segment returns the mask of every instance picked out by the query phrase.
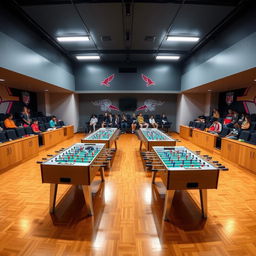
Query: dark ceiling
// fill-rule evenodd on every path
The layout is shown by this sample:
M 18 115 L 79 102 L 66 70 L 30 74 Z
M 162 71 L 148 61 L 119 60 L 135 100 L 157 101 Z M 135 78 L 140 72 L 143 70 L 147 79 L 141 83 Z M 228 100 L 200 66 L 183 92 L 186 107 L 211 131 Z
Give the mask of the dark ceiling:
M 121 1 L 73 0 L 9 0 L 15 8 L 21 12 L 24 18 L 28 21 L 56 47 L 66 55 L 74 60 L 77 53 L 83 55 L 96 53 L 100 54 L 103 61 L 153 61 L 156 54 L 178 54 L 184 60 L 205 43 L 223 27 L 227 21 L 240 11 L 248 1 L 244 0 L 226 0 L 222 1 L 218 0 L 179 0 L 167 1 L 163 0 L 155 1 L 132 1 L 125 0 Z M 166 41 L 167 35 L 186 36 L 196 36 L 200 37 L 200 41 L 196 43 L 177 43 Z M 80 36 L 83 35 L 89 35 L 91 40 L 87 42 L 71 43 L 59 43 L 56 39 L 57 36 Z

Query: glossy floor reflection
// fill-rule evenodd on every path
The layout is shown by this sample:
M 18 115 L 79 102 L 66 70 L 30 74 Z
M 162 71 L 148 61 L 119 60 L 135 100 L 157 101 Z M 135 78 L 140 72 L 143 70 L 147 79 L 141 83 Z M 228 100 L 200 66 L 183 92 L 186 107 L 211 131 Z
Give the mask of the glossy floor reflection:
M 84 134 L 78 135 L 49 150 L 41 152 L 39 156 L 17 167 L 0 174 L 0 256 L 22 255 L 51 256 L 56 255 L 61 256 L 100 255 L 104 256 L 161 255 L 189 255 L 193 256 L 200 255 L 204 256 L 217 255 L 256 255 L 256 176 L 229 163 L 222 162 L 229 167 L 230 171 L 221 173 L 218 190 L 210 190 L 208 197 L 209 215 L 206 221 L 201 218 L 201 211 L 198 206 L 199 198 L 198 191 L 187 192 L 183 191 L 176 191 L 172 209 L 170 215 L 171 222 L 162 222 L 162 216 L 165 190 L 157 178 L 157 187 L 151 187 L 151 175 L 143 170 L 139 152 L 139 141 L 135 135 L 127 134 L 121 135 L 118 144 L 118 150 L 112 168 L 106 174 L 106 183 L 100 187 L 97 179 L 93 187 L 94 195 L 93 200 L 95 213 L 95 217 L 89 217 L 85 206 L 82 192 L 79 187 L 60 186 L 58 193 L 58 205 L 55 215 L 49 215 L 49 184 L 41 184 L 40 168 L 36 161 L 62 147 L 66 147 L 80 141 Z M 182 140 L 180 144 L 187 146 L 193 150 L 200 149 L 189 142 Z M 214 155 L 215 160 L 221 160 L 220 155 Z

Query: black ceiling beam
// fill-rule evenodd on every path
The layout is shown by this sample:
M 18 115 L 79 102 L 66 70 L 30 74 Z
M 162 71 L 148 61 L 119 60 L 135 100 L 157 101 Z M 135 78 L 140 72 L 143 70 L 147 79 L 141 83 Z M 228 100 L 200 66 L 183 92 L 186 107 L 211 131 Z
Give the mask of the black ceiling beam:
M 129 50 L 123 49 L 125 50 L 98 50 L 97 52 L 100 54 L 152 54 L 150 55 L 158 53 L 163 54 L 176 54 L 183 55 L 187 53 L 187 51 L 171 50 L 133 50 Z M 75 51 L 69 51 L 69 54 L 73 55 L 82 54 L 91 54 L 95 53 L 95 50 L 79 50 Z
M 224 1 L 218 0 L 190 0 L 185 3 L 186 4 L 201 5 L 205 5 L 226 6 L 236 6 L 239 1 L 240 0 L 222 0 Z M 70 4 L 70 0 L 36 0 L 38 1 L 32 0 L 17 0 L 18 3 L 22 6 L 27 6 L 48 5 L 57 5 Z M 102 3 L 122 3 L 122 0 L 74 0 L 74 3 L 77 4 L 85 3 L 89 4 Z M 155 0 L 157 1 L 149 0 L 134 0 L 134 3 L 148 3 L 163 4 L 170 3 L 179 4 L 183 1 L 181 0 Z

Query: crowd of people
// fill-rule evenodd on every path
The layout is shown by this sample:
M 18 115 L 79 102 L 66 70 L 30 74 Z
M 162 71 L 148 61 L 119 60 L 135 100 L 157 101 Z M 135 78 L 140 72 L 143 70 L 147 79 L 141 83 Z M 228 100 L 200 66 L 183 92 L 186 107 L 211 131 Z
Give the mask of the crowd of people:
M 208 122 L 204 116 L 200 116 L 194 121 L 199 122 L 206 123 L 207 128 L 205 130 L 209 132 L 214 134 L 218 134 L 222 132 L 223 127 L 229 128 L 230 130 L 229 134 L 226 135 L 227 138 L 238 139 L 240 133 L 244 130 L 249 130 L 251 126 L 251 123 L 250 116 L 244 113 L 240 114 L 236 111 L 228 108 L 228 112 L 224 118 L 225 119 L 221 119 L 219 111 L 217 109 L 213 109 L 213 111 Z
M 158 122 L 156 121 L 154 116 L 152 114 L 150 117 L 147 122 L 141 112 L 137 116 L 134 112 L 131 117 L 126 115 L 124 112 L 120 117 L 118 114 L 113 115 L 110 113 L 105 112 L 103 116 L 103 120 L 99 120 L 96 115 L 92 115 L 92 116 L 89 123 L 89 132 L 92 132 L 96 130 L 96 126 L 100 121 L 100 125 L 102 128 L 107 127 L 113 127 L 120 128 L 122 132 L 122 133 L 126 133 L 128 128 L 131 127 L 131 132 L 134 133 L 137 128 L 159 128 L 159 126 L 163 126 L 168 123 L 167 115 L 163 114 Z
M 30 126 L 34 134 L 39 134 L 42 132 L 39 127 L 39 123 L 37 119 L 32 119 L 30 111 L 30 109 L 25 106 L 24 105 L 22 112 L 20 113 L 19 124 L 15 123 L 14 119 L 14 115 L 11 113 L 7 114 L 5 118 L 3 124 L 4 124 L 4 128 L 0 127 L 0 131 L 2 131 L 5 129 L 15 129 L 21 127 L 28 127 Z M 57 128 L 58 124 L 58 120 L 57 120 L 56 116 L 51 116 L 51 118 L 49 122 L 49 127 L 52 128 Z

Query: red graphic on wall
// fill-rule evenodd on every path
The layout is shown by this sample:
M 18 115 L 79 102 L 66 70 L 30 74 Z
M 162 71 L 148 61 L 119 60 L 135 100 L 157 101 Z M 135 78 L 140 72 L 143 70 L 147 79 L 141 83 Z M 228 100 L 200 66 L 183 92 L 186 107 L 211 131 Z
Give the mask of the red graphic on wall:
M 110 84 L 109 83 L 114 79 L 115 75 L 116 74 L 113 74 L 103 80 L 101 83 L 101 85 L 103 85 L 107 87 L 110 87 Z
M 13 96 L 12 97 L 12 93 L 8 87 L 4 86 L 0 86 L 0 113 L 10 113 L 11 111 L 12 105 L 13 107 L 13 102 L 15 102 L 19 101 L 19 97 Z
M 146 86 L 148 87 L 156 84 L 155 83 L 152 79 L 151 79 L 145 75 L 143 74 L 141 74 L 142 79 L 146 82 Z
M 237 101 L 241 101 L 243 102 L 246 113 L 251 114 L 256 113 L 256 86 L 250 86 L 252 87 L 248 87 L 244 93 L 244 95 L 242 96 L 237 97 Z

